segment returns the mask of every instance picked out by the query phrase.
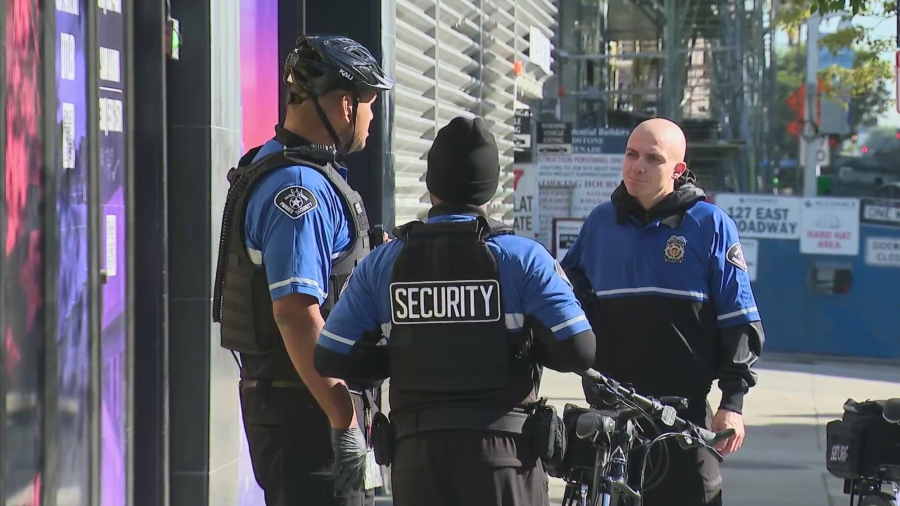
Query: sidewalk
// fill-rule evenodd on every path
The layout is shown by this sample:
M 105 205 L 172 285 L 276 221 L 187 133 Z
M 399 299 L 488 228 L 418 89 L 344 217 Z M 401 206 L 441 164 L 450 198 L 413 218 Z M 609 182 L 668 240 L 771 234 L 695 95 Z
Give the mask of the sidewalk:
M 745 399 L 745 420 L 747 436 L 742 449 L 728 458 L 722 466 L 725 491 L 725 501 L 728 506 L 837 506 L 849 504 L 849 497 L 842 494 L 842 481 L 830 476 L 825 469 L 825 423 L 841 416 L 843 403 L 849 398 L 857 399 L 900 397 L 900 364 L 857 360 L 844 361 L 806 356 L 772 355 L 758 365 L 759 383 Z M 548 397 L 560 412 L 565 403 L 584 405 L 579 376 L 546 371 L 542 384 L 541 395 Z M 550 492 L 551 504 L 560 505 L 564 487 L 560 480 L 551 479 Z M 716 388 L 709 401 L 716 407 L 719 400 Z M 379 505 L 391 505 L 390 498 L 379 498 Z

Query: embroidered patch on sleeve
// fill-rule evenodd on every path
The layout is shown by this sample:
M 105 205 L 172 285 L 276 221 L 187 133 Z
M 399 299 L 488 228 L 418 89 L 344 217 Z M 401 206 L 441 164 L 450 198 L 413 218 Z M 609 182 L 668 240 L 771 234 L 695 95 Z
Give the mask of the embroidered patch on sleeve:
M 295 185 L 285 188 L 278 193 L 274 199 L 274 203 L 278 209 L 292 219 L 297 219 L 316 208 L 318 204 L 316 197 L 312 192 L 304 187 Z
M 741 245 L 738 241 L 730 247 L 727 251 L 726 256 L 726 260 L 738 268 L 746 272 L 748 271 L 748 267 L 745 260 Z
M 561 265 L 558 261 L 555 261 L 555 269 L 557 273 L 570 287 L 570 288 L 574 288 L 572 284 Z

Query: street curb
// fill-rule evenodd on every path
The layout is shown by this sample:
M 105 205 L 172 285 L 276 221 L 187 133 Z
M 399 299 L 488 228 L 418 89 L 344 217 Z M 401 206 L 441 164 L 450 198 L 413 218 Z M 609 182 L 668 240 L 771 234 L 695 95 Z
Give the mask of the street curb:
M 832 355 L 785 352 L 764 352 L 756 366 L 764 366 L 766 362 L 777 362 L 782 363 L 787 362 L 805 364 L 830 363 L 838 363 L 869 364 L 889 366 L 900 366 L 900 359 L 892 359 L 838 355 Z

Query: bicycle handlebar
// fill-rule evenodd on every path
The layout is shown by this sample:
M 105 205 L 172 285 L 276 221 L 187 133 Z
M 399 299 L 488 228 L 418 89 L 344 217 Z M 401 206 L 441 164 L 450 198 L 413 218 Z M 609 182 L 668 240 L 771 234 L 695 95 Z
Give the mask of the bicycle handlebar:
M 649 398 L 639 394 L 632 389 L 625 388 L 618 382 L 592 369 L 577 373 L 584 378 L 609 391 L 615 395 L 629 400 L 650 414 L 658 415 L 664 424 L 673 427 L 681 431 L 688 431 L 697 438 L 699 443 L 712 453 L 721 463 L 724 459 L 714 447 L 715 444 L 733 435 L 735 429 L 728 429 L 718 432 L 713 432 L 688 421 L 684 420 L 677 416 L 675 408 L 663 404 L 657 399 Z

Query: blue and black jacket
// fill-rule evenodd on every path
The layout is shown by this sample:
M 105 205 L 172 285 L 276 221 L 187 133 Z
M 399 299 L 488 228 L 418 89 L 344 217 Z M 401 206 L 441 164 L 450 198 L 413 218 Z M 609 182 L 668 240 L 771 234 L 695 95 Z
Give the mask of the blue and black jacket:
M 707 396 L 715 379 L 723 392 L 721 407 L 741 413 L 744 395 L 758 380 L 751 368 L 762 351 L 764 335 L 735 224 L 721 208 L 706 202 L 703 190 L 687 182 L 650 210 L 646 210 L 626 191 L 623 183 L 614 193 L 611 201 L 594 208 L 562 263 L 576 287 L 598 340 L 595 368 L 623 382 L 632 383 L 636 389 L 651 395 L 687 396 L 692 406 L 687 413 L 693 420 L 704 420 Z

